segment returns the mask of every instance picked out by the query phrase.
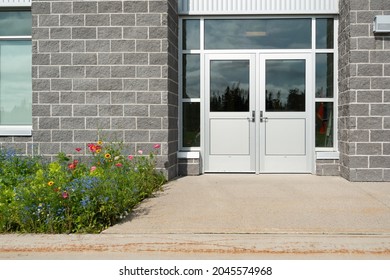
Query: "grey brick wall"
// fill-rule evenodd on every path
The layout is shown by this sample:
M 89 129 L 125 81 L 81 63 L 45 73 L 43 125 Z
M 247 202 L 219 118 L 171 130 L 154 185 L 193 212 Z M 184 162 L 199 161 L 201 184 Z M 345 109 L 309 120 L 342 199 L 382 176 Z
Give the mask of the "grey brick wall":
M 200 159 L 188 159 L 180 158 L 178 162 L 178 175 L 183 176 L 196 176 L 201 174 L 201 168 Z
M 327 159 L 323 160 L 316 160 L 316 175 L 321 176 L 340 176 L 340 165 L 339 160 L 332 160 Z
M 25 150 L 34 143 L 35 152 L 51 157 L 62 151 L 68 154 L 76 154 L 75 147 L 86 148 L 86 144 L 98 140 L 98 130 L 102 138 L 107 141 L 121 141 L 129 145 L 131 153 L 135 154 L 137 150 L 151 151 L 154 143 L 162 144 L 158 160 L 159 167 L 165 170 L 167 177 L 171 178 L 177 176 L 177 101 L 178 97 L 177 74 L 177 1 L 148 0 L 130 1 L 45 1 L 32 0 L 33 28 L 33 138 L 18 138 L 16 145 L 22 146 Z M 4 142 L 16 142 L 7 138 Z
M 390 112 L 390 102 L 389 98 L 390 80 L 389 66 L 390 62 L 390 38 L 389 34 L 373 36 L 372 25 L 375 15 L 390 14 L 390 2 L 381 0 L 351 0 L 349 1 L 340 1 L 339 68 L 339 141 L 341 175 L 352 181 L 390 181 L 390 154 L 388 150 L 390 139 L 390 130 L 388 123 Z

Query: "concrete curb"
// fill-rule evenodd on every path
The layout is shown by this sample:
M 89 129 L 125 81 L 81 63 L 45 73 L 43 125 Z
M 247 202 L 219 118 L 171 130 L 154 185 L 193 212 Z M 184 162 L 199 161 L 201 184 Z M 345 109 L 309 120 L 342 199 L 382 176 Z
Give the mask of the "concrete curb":
M 390 259 L 390 234 L 368 234 L 348 235 L 295 233 L 277 234 L 122 234 L 78 235 L 0 235 L 0 259 L 149 259 Z

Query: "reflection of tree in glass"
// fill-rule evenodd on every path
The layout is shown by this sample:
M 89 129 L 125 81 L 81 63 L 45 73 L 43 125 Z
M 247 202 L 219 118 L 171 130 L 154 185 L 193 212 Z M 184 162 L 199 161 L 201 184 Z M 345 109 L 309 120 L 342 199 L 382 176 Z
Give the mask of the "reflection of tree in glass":
M 249 111 L 249 91 L 245 89 L 240 88 L 240 83 L 238 82 L 237 84 L 233 84 L 230 88 L 228 85 L 225 91 L 222 95 L 219 91 L 213 91 L 212 96 L 210 100 L 210 111 L 229 111 L 242 112 Z
M 290 89 L 289 92 L 287 104 L 287 111 L 301 111 L 299 112 L 305 111 L 305 94 L 304 92 L 300 92 L 299 89 L 295 88 L 297 89 Z
M 287 98 L 287 102 L 283 102 L 281 99 L 281 91 L 279 90 L 276 95 L 276 97 L 274 97 L 274 93 L 272 92 L 268 92 L 266 89 L 266 107 L 267 111 L 299 111 L 297 112 L 305 111 L 305 93 L 300 91 L 298 88 L 294 88 L 296 89 L 291 89 L 289 90 L 289 94 Z
M 278 91 L 275 99 L 273 96 L 273 92 L 270 92 L 266 91 L 266 107 L 268 111 L 283 111 L 285 107 L 285 104 L 282 104 L 281 100 L 280 99 L 281 92 L 279 91 Z

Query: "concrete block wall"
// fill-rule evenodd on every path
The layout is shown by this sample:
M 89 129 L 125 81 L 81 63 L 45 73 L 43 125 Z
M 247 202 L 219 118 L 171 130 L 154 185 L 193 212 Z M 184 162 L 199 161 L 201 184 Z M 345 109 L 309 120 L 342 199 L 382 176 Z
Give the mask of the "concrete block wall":
M 199 158 L 195 159 L 191 158 L 187 159 L 181 158 L 178 161 L 178 175 L 181 176 L 196 176 L 201 174 L 201 167 L 200 160 Z
M 341 175 L 351 181 L 390 181 L 390 40 L 390 34 L 382 34 L 374 35 L 372 23 L 376 15 L 390 14 L 390 1 L 376 0 L 352 0 L 348 1 L 340 1 L 339 64 L 339 143 Z
M 80 147 L 86 148 L 86 144 L 98 140 L 98 132 L 103 140 L 124 142 L 129 148 L 129 153 L 134 154 L 141 149 L 147 153 L 152 150 L 155 143 L 162 144 L 158 160 L 159 167 L 165 171 L 168 178 L 176 177 L 177 173 L 177 97 L 178 93 L 177 78 L 177 5 L 176 0 L 104 1 L 46 1 L 32 0 L 33 28 L 33 137 L 19 140 L 33 143 L 37 153 L 52 157 L 61 151 L 70 154 L 75 154 L 75 148 Z
M 316 160 L 316 175 L 321 176 L 340 176 L 340 165 L 339 160 L 332 160 L 326 159 L 322 159 L 320 160 Z

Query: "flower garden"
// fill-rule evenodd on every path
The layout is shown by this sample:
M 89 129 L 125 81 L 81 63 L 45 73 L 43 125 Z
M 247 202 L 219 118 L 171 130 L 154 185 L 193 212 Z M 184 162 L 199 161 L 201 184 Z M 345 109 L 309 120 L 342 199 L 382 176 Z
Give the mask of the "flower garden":
M 154 151 L 145 156 L 140 149 L 137 155 L 124 155 L 122 144 L 106 143 L 100 141 L 87 145 L 87 151 L 77 147 L 75 153 L 80 155 L 72 158 L 63 153 L 59 153 L 55 161 L 47 162 L 40 157 L 21 156 L 12 150 L 0 149 L 0 233 L 16 232 L 25 233 L 98 233 L 118 222 L 131 212 L 134 206 L 160 188 L 165 182 L 165 176 L 155 168 L 156 155 L 161 145 L 154 145 Z

